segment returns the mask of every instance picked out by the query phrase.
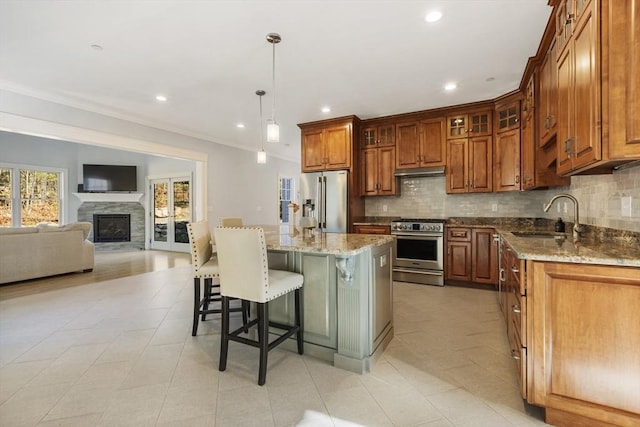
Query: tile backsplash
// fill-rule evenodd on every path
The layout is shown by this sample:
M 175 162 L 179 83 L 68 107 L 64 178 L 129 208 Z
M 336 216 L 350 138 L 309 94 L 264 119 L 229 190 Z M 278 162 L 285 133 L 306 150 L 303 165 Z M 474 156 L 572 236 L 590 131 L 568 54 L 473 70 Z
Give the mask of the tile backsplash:
M 569 199 L 558 199 L 547 214 L 543 210 L 543 206 L 557 193 L 571 193 L 580 203 L 580 222 L 584 224 L 634 231 L 640 231 L 640 165 L 615 172 L 609 175 L 575 176 L 571 178 L 571 186 L 523 192 L 485 193 L 469 194 L 446 194 L 444 177 L 401 178 L 401 195 L 397 197 L 367 197 L 365 202 L 366 216 L 393 216 L 427 218 L 468 217 L 535 217 L 552 219 L 559 217 L 573 223 L 574 206 Z M 563 212 L 566 204 L 567 213 Z

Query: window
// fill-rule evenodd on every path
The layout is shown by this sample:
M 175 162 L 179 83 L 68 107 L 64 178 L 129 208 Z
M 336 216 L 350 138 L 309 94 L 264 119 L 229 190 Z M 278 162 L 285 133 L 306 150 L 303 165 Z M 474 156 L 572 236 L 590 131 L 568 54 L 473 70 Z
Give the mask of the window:
M 279 177 L 279 192 L 278 190 L 279 197 L 279 220 L 281 224 L 289 224 L 289 204 L 294 201 L 293 197 L 295 193 L 294 183 L 294 179 L 290 177 Z
M 61 192 L 64 170 L 27 166 L 3 165 L 0 169 L 0 226 L 7 227 L 31 226 L 41 222 L 62 223 L 62 204 L 63 200 Z

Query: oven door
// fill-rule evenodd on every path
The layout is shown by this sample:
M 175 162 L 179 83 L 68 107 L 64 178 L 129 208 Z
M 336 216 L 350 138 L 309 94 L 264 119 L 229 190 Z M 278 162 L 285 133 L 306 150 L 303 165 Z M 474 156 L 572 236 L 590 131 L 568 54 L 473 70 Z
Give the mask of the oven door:
M 394 235 L 396 236 L 396 245 L 394 267 L 429 270 L 443 271 L 444 267 L 443 252 L 443 234 L 438 234 L 399 233 Z

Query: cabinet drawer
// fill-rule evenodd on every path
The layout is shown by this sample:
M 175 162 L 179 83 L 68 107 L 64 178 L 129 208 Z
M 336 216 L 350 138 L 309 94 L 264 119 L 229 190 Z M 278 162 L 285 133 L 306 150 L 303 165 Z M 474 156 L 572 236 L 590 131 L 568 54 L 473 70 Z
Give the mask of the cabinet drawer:
M 527 375 L 526 371 L 527 367 L 527 348 L 522 346 L 518 336 L 512 332 L 509 338 L 511 345 L 511 356 L 514 360 L 519 381 L 521 396 L 526 399 L 527 395 Z
M 390 234 L 390 226 L 385 226 L 365 225 L 354 225 L 354 233 L 361 234 Z
M 471 241 L 471 228 L 449 228 L 447 232 L 447 237 L 449 241 Z
M 508 309 L 510 312 L 510 317 L 514 331 L 518 338 L 521 346 L 526 347 L 527 340 L 526 333 L 526 297 L 521 296 L 516 288 L 511 291 L 513 291 L 509 300 L 509 305 Z

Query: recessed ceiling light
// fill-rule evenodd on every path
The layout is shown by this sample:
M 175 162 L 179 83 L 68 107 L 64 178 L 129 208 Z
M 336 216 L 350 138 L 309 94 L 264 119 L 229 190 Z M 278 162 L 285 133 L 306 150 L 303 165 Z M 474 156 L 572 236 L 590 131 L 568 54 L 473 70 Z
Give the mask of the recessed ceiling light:
M 330 107 L 326 106 L 324 108 L 323 106 L 321 110 L 322 112 L 323 113 L 327 113 L 331 112 L 331 111 Z
M 439 21 L 442 17 L 443 16 L 441 12 L 439 11 L 431 11 L 433 12 L 429 12 L 425 17 L 425 21 L 429 23 L 431 23 Z
M 495 77 L 488 77 L 486 80 L 486 82 L 490 82 L 495 80 Z
M 97 44 L 94 44 L 90 46 L 93 50 L 100 51 L 104 50 L 103 49 L 103 47 Z
M 241 129 L 245 128 L 245 125 L 242 123 L 237 123 L 236 127 Z
M 167 101 L 167 97 L 163 95 L 158 95 L 154 98 L 158 101 L 161 102 L 165 102 Z
M 449 82 L 444 85 L 444 89 L 447 91 L 452 91 L 456 89 L 457 88 L 457 84 L 454 82 Z

